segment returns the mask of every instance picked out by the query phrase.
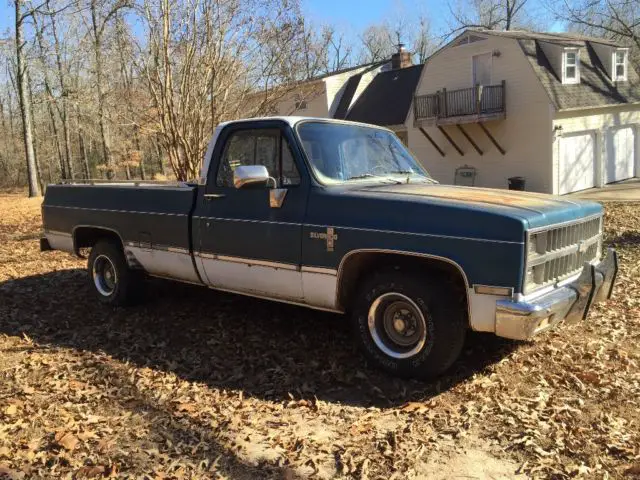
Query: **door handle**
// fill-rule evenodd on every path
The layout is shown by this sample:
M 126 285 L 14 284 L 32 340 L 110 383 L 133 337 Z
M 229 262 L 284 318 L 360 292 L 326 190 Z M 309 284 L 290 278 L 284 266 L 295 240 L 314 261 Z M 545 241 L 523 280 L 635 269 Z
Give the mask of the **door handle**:
M 205 194 L 203 195 L 206 200 L 210 200 L 219 198 L 223 198 L 227 195 L 223 194 Z

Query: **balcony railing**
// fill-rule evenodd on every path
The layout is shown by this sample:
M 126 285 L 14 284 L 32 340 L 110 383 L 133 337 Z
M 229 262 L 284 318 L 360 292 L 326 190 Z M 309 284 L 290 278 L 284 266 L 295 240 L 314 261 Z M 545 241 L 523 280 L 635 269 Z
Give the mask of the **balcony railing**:
M 416 96 L 414 104 L 414 114 L 415 120 L 431 120 L 437 123 L 451 123 L 446 119 L 465 122 L 464 117 L 473 117 L 465 121 L 478 121 L 484 118 L 492 118 L 503 117 L 505 113 L 505 81 L 497 85 L 479 85 L 469 88 L 453 90 L 444 89 L 432 94 Z

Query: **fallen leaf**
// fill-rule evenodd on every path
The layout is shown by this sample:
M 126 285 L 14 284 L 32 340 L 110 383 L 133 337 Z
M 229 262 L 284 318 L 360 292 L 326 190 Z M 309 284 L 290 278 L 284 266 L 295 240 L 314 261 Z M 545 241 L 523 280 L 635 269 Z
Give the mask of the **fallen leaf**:
M 17 407 L 15 404 L 11 404 L 4 409 L 4 414 L 8 416 L 12 416 L 16 414 L 17 412 Z
M 74 435 L 68 432 L 58 432 L 55 436 L 55 440 L 57 444 L 68 451 L 72 451 L 77 445 L 79 441 Z
M 21 480 L 25 478 L 25 473 L 10 468 L 4 464 L 0 464 L 0 479 L 15 480 Z
M 74 475 L 73 479 L 88 479 L 97 477 L 102 476 L 106 473 L 106 468 L 103 466 L 84 466 L 77 470 Z

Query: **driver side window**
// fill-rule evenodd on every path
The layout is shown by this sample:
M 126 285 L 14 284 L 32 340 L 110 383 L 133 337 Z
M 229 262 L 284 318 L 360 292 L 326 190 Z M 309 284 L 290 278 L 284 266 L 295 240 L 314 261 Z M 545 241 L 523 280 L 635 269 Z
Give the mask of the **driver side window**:
M 300 184 L 300 176 L 287 141 L 278 129 L 253 129 L 234 132 L 228 139 L 224 148 L 216 180 L 216 186 L 234 188 L 233 173 L 236 167 L 248 165 L 264 165 L 267 169 L 270 176 L 276 179 L 278 187 L 296 185 Z

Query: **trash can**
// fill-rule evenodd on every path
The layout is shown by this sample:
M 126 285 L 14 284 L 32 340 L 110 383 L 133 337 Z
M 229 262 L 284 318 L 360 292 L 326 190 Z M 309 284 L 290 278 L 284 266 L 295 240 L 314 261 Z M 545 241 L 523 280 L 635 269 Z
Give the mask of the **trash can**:
M 520 176 L 515 176 L 517 177 L 512 177 L 508 178 L 508 189 L 511 190 L 524 191 L 525 189 L 525 182 L 526 184 L 525 178 Z

